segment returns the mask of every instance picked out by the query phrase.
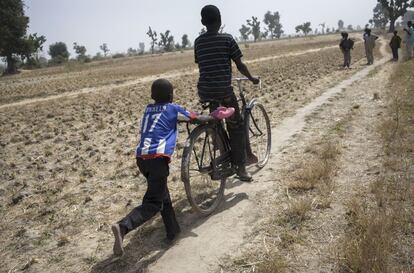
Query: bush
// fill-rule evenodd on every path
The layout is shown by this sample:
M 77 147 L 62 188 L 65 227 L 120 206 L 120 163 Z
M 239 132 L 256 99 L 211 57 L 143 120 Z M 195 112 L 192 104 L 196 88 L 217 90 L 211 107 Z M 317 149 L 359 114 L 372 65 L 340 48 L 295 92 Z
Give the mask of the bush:
M 125 56 L 125 54 L 121 53 L 117 53 L 113 55 L 112 54 L 112 58 L 116 59 L 117 58 L 124 58 Z

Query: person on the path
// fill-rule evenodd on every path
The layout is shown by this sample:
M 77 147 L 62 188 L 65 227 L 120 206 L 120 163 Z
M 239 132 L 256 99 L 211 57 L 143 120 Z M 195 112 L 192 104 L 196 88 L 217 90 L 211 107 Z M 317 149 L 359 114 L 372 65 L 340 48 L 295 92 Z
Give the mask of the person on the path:
M 403 28 L 406 33 L 405 39 L 406 47 L 406 56 L 407 60 L 411 60 L 413 57 L 414 38 L 414 27 L 412 23 L 412 21 L 408 21 L 407 24 L 407 28 Z
M 378 38 L 377 36 L 371 34 L 371 29 L 366 28 L 365 31 L 363 38 L 364 36 L 364 41 L 365 49 L 367 60 L 367 65 L 372 65 L 374 62 L 374 53 L 375 43 Z
M 344 55 L 344 62 L 343 67 L 350 68 L 351 60 L 351 50 L 355 49 L 354 48 L 354 42 L 353 40 L 349 38 L 349 34 L 346 32 L 342 32 L 341 35 L 342 35 L 342 39 L 340 43 L 340 48 L 342 52 Z
M 177 234 L 180 233 L 180 228 L 175 215 L 167 185 L 167 179 L 169 175 L 169 166 L 170 160 L 175 148 L 177 135 L 177 119 L 190 120 L 206 120 L 206 116 L 198 116 L 194 113 L 188 112 L 181 106 L 172 103 L 173 99 L 173 85 L 167 80 L 163 79 L 159 79 L 153 82 L 151 89 L 151 98 L 156 102 L 146 106 L 143 116 L 141 130 L 141 140 L 136 149 L 136 163 L 140 171 L 147 180 L 147 189 L 141 205 L 133 209 L 129 214 L 119 221 L 111 226 L 115 239 L 113 250 L 115 255 L 120 256 L 124 253 L 122 244 L 125 235 L 140 226 L 160 212 L 165 226 L 167 239 L 170 241 L 174 240 Z
M 208 5 L 201 9 L 201 22 L 207 28 L 207 32 L 201 35 L 195 40 L 194 45 L 195 61 L 199 66 L 198 95 L 202 101 L 212 101 L 223 106 L 235 108 L 235 114 L 231 119 L 227 119 L 227 129 L 229 133 L 232 156 L 232 163 L 236 171 L 238 178 L 243 181 L 251 181 L 253 177 L 246 171 L 246 164 L 257 162 L 257 158 L 254 154 L 246 155 L 246 134 L 241 115 L 237 99 L 233 91 L 232 82 L 232 60 L 234 61 L 239 72 L 248 78 L 253 84 L 258 84 L 260 80 L 252 76 L 247 67 L 242 61 L 242 53 L 238 45 L 232 36 L 228 34 L 219 33 L 221 25 L 221 15 L 219 10 L 216 6 Z
M 398 34 L 398 31 L 394 31 L 394 35 L 391 40 L 389 44 L 392 50 L 393 57 L 393 61 L 397 62 L 399 59 L 399 52 L 398 52 L 401 47 L 401 43 L 402 39 L 401 38 Z

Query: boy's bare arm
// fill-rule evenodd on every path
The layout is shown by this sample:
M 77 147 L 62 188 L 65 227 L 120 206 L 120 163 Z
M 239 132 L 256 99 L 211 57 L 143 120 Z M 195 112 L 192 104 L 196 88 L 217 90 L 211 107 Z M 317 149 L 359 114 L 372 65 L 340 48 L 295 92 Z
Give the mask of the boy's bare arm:
M 235 60 L 235 63 L 239 72 L 245 76 L 251 81 L 255 84 L 257 84 L 261 81 L 259 79 L 252 76 L 246 65 L 242 62 L 241 58 Z

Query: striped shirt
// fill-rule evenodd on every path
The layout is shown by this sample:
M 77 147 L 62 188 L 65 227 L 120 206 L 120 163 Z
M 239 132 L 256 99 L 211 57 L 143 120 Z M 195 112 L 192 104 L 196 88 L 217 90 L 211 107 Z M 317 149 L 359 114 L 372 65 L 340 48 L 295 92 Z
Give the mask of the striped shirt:
M 232 67 L 231 60 L 235 61 L 243 56 L 241 51 L 238 45 L 231 35 L 225 34 L 207 32 L 199 36 L 194 43 L 195 62 L 198 63 L 200 74 L 198 84 L 198 91 L 199 95 L 202 100 L 211 99 L 221 99 L 227 97 L 232 94 L 233 90 L 231 85 L 232 75 Z

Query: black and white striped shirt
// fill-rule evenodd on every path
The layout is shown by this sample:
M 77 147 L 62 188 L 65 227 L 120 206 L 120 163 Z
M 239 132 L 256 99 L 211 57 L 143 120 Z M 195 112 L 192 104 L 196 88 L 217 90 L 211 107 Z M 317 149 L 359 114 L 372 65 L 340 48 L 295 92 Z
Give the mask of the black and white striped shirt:
M 238 45 L 231 35 L 225 34 L 207 32 L 199 36 L 194 43 L 195 62 L 198 63 L 200 75 L 198 85 L 198 91 L 199 95 L 202 100 L 211 99 L 221 99 L 230 96 L 233 90 L 231 85 L 232 75 L 232 67 L 231 60 L 237 60 L 243 56 L 241 51 Z

